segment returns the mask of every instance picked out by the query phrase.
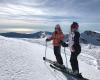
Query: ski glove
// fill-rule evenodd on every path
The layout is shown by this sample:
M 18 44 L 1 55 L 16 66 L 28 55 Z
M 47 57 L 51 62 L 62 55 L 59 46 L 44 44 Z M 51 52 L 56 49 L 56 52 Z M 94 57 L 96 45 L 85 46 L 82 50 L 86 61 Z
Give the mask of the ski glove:
M 67 44 L 63 41 L 61 39 L 60 44 L 64 47 L 68 47 L 68 44 Z
M 46 41 L 50 41 L 51 40 L 47 38 Z

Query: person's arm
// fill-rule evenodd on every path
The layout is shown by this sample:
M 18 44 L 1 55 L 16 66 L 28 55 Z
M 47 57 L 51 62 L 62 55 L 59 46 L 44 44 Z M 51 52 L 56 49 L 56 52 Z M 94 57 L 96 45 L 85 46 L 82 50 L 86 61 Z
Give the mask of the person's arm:
M 63 40 L 64 40 L 64 34 L 62 34 L 61 37 L 60 44 L 64 47 L 68 47 L 68 43 L 67 45 Z
M 54 32 L 51 36 L 50 38 L 49 36 L 46 40 L 46 41 L 50 41 L 53 40 L 53 36 Z
M 68 47 L 68 44 L 67 44 L 63 41 L 61 39 L 60 44 L 64 47 Z
M 61 36 L 61 40 L 65 39 L 64 38 L 64 34 L 62 32 Z
M 75 32 L 74 40 L 74 44 L 79 44 L 80 33 L 79 32 Z
M 80 33 L 79 32 L 75 32 L 74 41 L 73 47 L 72 45 L 73 50 L 76 50 L 77 49 L 77 45 L 79 45 L 79 43 Z

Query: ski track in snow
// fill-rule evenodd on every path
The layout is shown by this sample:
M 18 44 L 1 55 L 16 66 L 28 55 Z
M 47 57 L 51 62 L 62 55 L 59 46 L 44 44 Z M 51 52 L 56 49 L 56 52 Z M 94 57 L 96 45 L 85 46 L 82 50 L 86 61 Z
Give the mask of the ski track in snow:
M 40 45 L 41 42 L 38 43 L 40 44 L 34 43 L 32 41 L 32 43 L 25 41 L 16 39 L 8 38 L 7 38 L 0 36 L 0 80 L 76 80 L 71 77 L 72 76 L 64 75 L 64 74 L 60 72 L 55 70 L 55 71 L 49 67 L 49 64 L 44 62 L 42 58 L 44 55 L 45 50 L 45 46 Z M 92 66 L 84 62 L 79 58 L 80 69 L 80 73 L 81 71 L 83 75 L 84 76 L 90 79 L 91 80 L 100 80 L 100 71 L 96 69 Z M 54 60 L 55 60 L 54 53 L 53 55 L 53 50 L 50 48 L 48 48 L 47 51 L 47 58 Z M 70 67 L 69 59 L 69 55 L 67 58 L 68 59 L 67 63 L 68 61 L 68 67 Z M 65 62 L 65 56 L 66 55 L 62 54 L 63 60 L 64 58 L 64 64 Z M 85 56 L 85 55 L 86 54 L 82 55 Z M 91 58 L 88 56 L 87 56 L 87 57 Z

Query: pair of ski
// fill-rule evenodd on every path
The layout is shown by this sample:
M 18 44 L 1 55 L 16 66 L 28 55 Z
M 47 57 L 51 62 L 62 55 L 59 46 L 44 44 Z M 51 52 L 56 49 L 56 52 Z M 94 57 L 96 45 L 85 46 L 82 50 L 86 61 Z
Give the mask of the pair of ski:
M 74 74 L 71 69 L 68 68 L 61 65 L 56 65 L 58 64 L 53 61 L 44 57 L 43 56 L 43 60 L 46 62 L 50 63 L 50 67 L 56 70 L 60 71 L 73 77 L 77 79 L 78 80 L 90 80 L 88 79 L 83 77 L 81 74 L 77 75 Z

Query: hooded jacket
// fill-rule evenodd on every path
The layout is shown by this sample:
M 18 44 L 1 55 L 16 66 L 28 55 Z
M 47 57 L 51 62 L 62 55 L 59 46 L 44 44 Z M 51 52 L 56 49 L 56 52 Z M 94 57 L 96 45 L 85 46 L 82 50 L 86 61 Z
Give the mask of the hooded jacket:
M 60 46 L 60 44 L 61 46 L 60 41 L 64 39 L 64 34 L 61 32 L 60 31 L 58 32 L 54 31 L 56 32 L 53 32 L 52 36 L 48 39 L 53 40 L 53 45 L 56 46 Z

